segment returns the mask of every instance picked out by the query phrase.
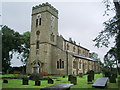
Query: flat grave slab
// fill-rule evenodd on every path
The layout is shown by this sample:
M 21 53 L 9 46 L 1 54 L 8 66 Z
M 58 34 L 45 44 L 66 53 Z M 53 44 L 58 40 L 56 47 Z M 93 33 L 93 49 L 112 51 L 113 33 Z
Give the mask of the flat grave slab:
M 71 86 L 74 84 L 66 83 L 57 83 L 57 84 L 47 87 L 40 89 L 41 90 L 54 90 L 52 89 L 57 90 L 68 90 L 70 87 Z
M 106 87 L 107 85 L 108 78 L 104 77 L 99 77 L 94 83 L 92 86 L 95 87 Z

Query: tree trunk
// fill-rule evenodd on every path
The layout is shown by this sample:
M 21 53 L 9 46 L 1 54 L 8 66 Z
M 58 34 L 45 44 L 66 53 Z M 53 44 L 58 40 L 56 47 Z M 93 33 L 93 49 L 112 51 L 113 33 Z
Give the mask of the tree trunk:
M 120 64 L 120 1 L 118 0 L 113 0 L 114 5 L 116 10 L 116 15 L 118 19 L 118 31 L 116 39 L 116 43 L 117 51 L 117 56 L 118 64 Z M 120 75 L 120 67 L 118 67 L 118 72 Z

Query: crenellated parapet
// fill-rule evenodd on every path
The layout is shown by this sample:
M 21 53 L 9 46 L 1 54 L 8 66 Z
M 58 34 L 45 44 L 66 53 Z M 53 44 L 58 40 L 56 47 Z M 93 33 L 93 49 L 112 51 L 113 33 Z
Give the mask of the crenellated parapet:
M 37 5 L 32 8 L 33 10 L 32 14 L 34 14 L 42 12 L 47 11 L 54 15 L 54 16 L 58 17 L 57 13 L 58 15 L 58 10 L 52 6 L 52 5 L 47 2 L 45 3 L 44 3 Z

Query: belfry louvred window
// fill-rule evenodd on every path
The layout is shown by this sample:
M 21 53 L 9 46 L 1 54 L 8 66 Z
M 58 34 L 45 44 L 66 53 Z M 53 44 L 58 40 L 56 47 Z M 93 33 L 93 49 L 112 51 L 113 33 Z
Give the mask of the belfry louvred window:
M 41 18 L 39 18 L 39 25 L 41 25 Z
M 36 19 L 36 28 L 38 25 L 38 19 Z

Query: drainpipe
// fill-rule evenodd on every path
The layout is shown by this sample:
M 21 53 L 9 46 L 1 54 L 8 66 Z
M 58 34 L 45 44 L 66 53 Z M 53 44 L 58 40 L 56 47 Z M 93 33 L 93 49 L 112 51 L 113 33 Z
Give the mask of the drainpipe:
M 67 66 L 66 64 L 67 72 L 67 76 L 68 74 L 68 52 L 66 50 L 66 60 Z

